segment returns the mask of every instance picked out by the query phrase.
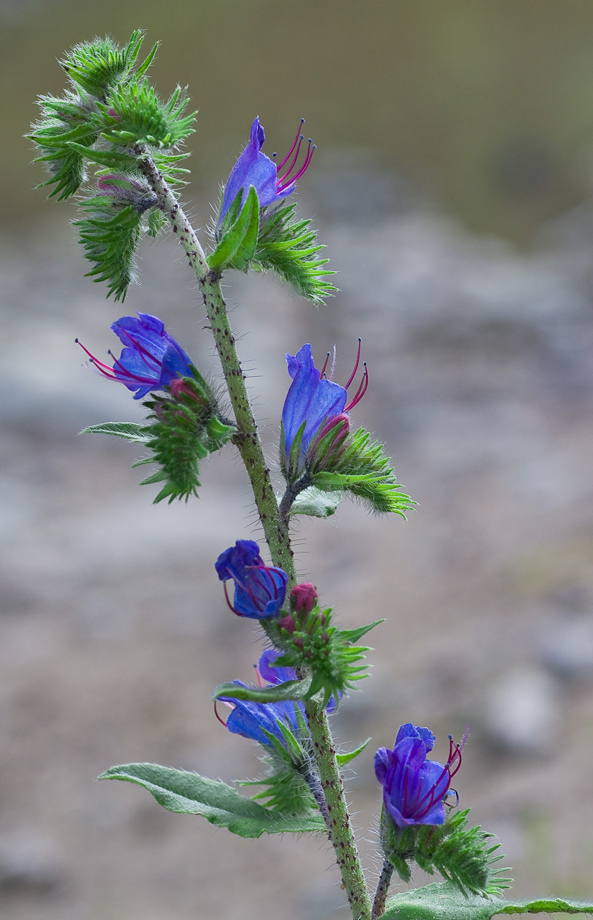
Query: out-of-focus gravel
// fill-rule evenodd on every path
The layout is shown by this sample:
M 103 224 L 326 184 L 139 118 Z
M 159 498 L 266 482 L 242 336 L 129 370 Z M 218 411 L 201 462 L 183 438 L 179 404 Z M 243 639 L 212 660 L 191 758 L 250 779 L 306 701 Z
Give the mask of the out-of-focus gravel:
M 232 277 L 226 291 L 272 465 L 287 377 L 283 355 L 310 340 L 319 359 L 336 342 L 338 381 L 349 376 L 359 334 L 369 368 L 370 390 L 352 416 L 386 442 L 401 480 L 420 506 L 408 519 L 380 519 L 345 501 L 331 521 L 301 521 L 295 529 L 299 569 L 349 626 L 385 615 L 387 622 L 374 633 L 373 678 L 344 704 L 334 723 L 341 743 L 354 745 L 373 737 L 348 786 L 368 870 L 375 879 L 379 864 L 374 827 L 380 801 L 371 766 L 375 747 L 390 744 L 401 721 L 431 726 L 438 736 L 436 756 L 445 757 L 448 732 L 460 737 L 468 720 L 473 725 L 457 789 L 478 822 L 499 835 L 517 876 L 516 893 L 591 895 L 593 726 L 593 262 L 593 210 L 588 205 L 548 227 L 530 255 L 518 255 L 499 240 L 472 238 L 453 222 L 426 210 L 411 210 L 373 225 L 328 225 L 323 232 L 342 293 L 318 311 L 268 278 Z M 110 419 L 139 419 L 141 410 L 127 391 L 88 373 L 74 337 L 101 357 L 114 342 L 108 323 L 137 309 L 158 314 L 203 368 L 219 375 L 196 289 L 174 241 L 162 240 L 143 251 L 141 287 L 132 290 L 124 308 L 104 300 L 105 289 L 90 282 L 63 213 L 28 239 L 3 237 L 2 267 L 0 553 L 0 903 L 5 920 L 256 920 L 313 920 L 346 914 L 331 851 L 323 840 L 286 838 L 243 841 L 198 819 L 167 814 L 137 787 L 92 781 L 106 766 L 138 760 L 158 761 L 229 781 L 258 774 L 257 754 L 250 743 L 227 733 L 214 718 L 209 693 L 223 679 L 249 679 L 261 649 L 253 624 L 235 618 L 226 606 L 212 563 L 237 537 L 258 537 L 244 474 L 229 447 L 204 465 L 202 497 L 185 505 L 152 506 L 153 487 L 140 487 L 134 447 L 102 436 L 76 436 L 83 426 Z

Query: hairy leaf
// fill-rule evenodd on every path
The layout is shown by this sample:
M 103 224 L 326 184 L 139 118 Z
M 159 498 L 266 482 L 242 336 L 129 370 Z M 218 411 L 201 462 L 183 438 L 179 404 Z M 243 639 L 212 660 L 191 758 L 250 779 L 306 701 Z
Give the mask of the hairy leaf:
M 408 495 L 401 492 L 401 486 L 397 481 L 390 461 L 380 443 L 370 441 L 370 434 L 360 427 L 347 442 L 347 446 L 340 458 L 331 471 L 320 471 L 312 473 L 313 484 L 319 489 L 330 492 L 338 491 L 347 492 L 366 503 L 374 511 L 399 513 L 405 519 L 405 512 L 412 509 L 415 504 Z
M 332 295 L 337 289 L 325 279 L 329 276 L 336 273 L 326 268 L 329 259 L 317 258 L 324 245 L 317 243 L 315 230 L 310 229 L 311 220 L 300 220 L 295 217 L 296 203 L 280 205 L 269 213 L 264 209 L 256 252 L 251 263 L 252 268 L 263 271 L 270 270 L 276 273 L 291 285 L 298 294 L 318 304 L 322 304 L 325 298 Z
M 312 681 L 310 677 L 303 680 L 287 681 L 280 684 L 262 688 L 239 686 L 231 682 L 222 683 L 216 687 L 212 694 L 213 699 L 218 699 L 223 696 L 241 700 L 249 700 L 261 703 L 270 703 L 293 700 L 309 699 Z
M 582 903 L 560 899 L 550 899 L 509 901 L 499 898 L 489 898 L 478 895 L 465 896 L 452 884 L 447 882 L 433 884 L 409 891 L 403 892 L 388 900 L 386 910 L 381 920 L 490 920 L 493 916 L 501 914 L 554 913 L 579 914 L 593 913 L 593 903 Z
M 256 189 L 251 186 L 244 204 L 239 211 L 236 219 L 223 235 L 214 252 L 209 255 L 207 260 L 210 269 L 220 272 L 227 268 L 233 268 L 242 270 L 247 269 L 254 254 L 258 236 L 259 224 L 259 203 Z M 238 202 L 242 199 L 240 191 L 237 196 Z
M 98 779 L 115 779 L 134 783 L 146 788 L 162 806 L 172 812 L 201 815 L 214 825 L 228 828 L 231 832 L 243 837 L 252 838 L 260 837 L 264 833 L 299 833 L 325 831 L 325 824 L 320 814 L 308 813 L 297 815 L 290 815 L 266 808 L 251 799 L 246 799 L 235 789 L 222 782 L 203 777 L 198 774 L 149 763 L 133 763 L 113 767 L 101 774 Z

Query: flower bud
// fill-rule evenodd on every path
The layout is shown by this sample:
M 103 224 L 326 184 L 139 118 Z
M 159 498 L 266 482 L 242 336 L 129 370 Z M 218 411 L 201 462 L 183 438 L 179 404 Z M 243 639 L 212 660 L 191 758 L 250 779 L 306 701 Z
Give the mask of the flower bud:
M 312 611 L 317 604 L 318 596 L 315 587 L 312 583 L 304 583 L 294 587 L 290 594 L 290 605 L 293 612 L 299 614 L 303 613 L 308 615 Z

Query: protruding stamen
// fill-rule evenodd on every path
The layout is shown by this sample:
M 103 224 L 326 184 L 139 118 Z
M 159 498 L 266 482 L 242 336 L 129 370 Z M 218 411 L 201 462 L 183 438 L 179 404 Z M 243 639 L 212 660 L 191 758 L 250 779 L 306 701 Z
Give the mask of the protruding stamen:
M 350 377 L 345 385 L 345 389 L 347 390 L 351 384 L 357 372 L 360 360 L 361 350 L 361 339 L 359 336 L 358 341 L 358 346 L 356 359 L 354 368 Z
M 291 156 L 300 139 L 301 140 L 303 139 L 300 133 L 302 125 L 305 123 L 305 119 L 301 118 L 299 127 L 293 144 L 285 158 L 277 167 L 278 172 L 280 171 Z M 276 153 L 272 154 L 275 158 Z
M 327 366 L 331 353 L 328 351 L 326 355 L 326 359 L 324 363 L 323 367 L 320 373 L 320 379 L 324 378 L 326 372 Z
M 285 172 L 282 176 L 278 176 L 277 181 L 277 187 L 281 188 L 286 185 L 291 184 L 294 180 L 287 178 L 289 177 L 297 162 L 299 156 L 302 143 L 304 139 L 304 135 L 300 135 L 298 142 L 290 163 Z M 281 166 L 277 168 L 278 171 L 283 167 Z
M 368 371 L 366 361 L 363 365 L 364 368 L 362 380 L 354 397 L 344 411 L 350 411 L 364 396 L 368 387 Z
M 313 154 L 314 150 L 316 150 L 317 146 L 313 144 L 311 139 L 308 139 L 308 147 L 307 154 L 305 160 L 303 164 L 295 176 L 290 179 L 291 184 L 297 181 L 305 172 L 308 168 L 310 164 Z
M 225 723 L 223 719 L 220 716 L 218 712 L 217 707 L 218 700 L 214 700 L 214 708 L 215 716 L 220 723 L 224 726 L 226 727 L 227 723 Z

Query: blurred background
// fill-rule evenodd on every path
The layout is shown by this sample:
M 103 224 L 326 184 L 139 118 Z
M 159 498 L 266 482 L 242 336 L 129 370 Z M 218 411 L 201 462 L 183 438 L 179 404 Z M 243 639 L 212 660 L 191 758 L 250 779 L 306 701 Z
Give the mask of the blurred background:
M 153 506 L 130 445 L 77 432 L 90 423 L 142 417 L 128 392 L 87 373 L 75 337 L 101 357 L 115 344 L 108 324 L 137 309 L 158 314 L 205 371 L 219 375 L 196 287 L 175 241 L 162 239 L 144 248 L 139 279 L 122 308 L 90 281 L 70 220 L 77 216 L 72 202 L 48 202 L 32 187 L 45 177 L 23 135 L 36 115 L 36 95 L 65 88 L 58 60 L 72 44 L 108 33 L 123 44 L 135 27 L 163 43 L 151 73 L 162 96 L 187 83 L 199 115 L 185 200 L 198 228 L 208 226 L 213 202 L 258 114 L 267 131 L 267 152 L 288 150 L 301 115 L 319 149 L 298 193 L 302 215 L 315 217 L 342 292 L 322 309 L 297 299 L 273 278 L 228 276 L 225 288 L 272 465 L 287 378 L 284 355 L 310 340 L 319 359 L 336 342 L 339 382 L 348 378 L 360 334 L 371 384 L 353 419 L 385 441 L 401 481 L 419 505 L 408 521 L 372 517 L 345 500 L 330 522 L 302 521 L 295 527 L 298 567 L 347 626 L 387 617 L 374 635 L 373 676 L 333 720 L 340 743 L 354 746 L 373 736 L 347 787 L 371 880 L 381 868 L 375 827 L 380 805 L 371 756 L 406 721 L 429 726 L 437 733 L 436 757 L 446 758 L 447 738 L 473 725 L 456 789 L 476 821 L 498 835 L 514 871 L 517 895 L 591 896 L 593 721 L 593 424 L 593 8 L 589 0 L 365 0 L 276 0 L 126 0 L 0 0 L 0 61 L 3 112 L 0 231 L 2 338 L 0 565 L 0 905 L 7 920 L 321 919 L 348 916 L 331 853 L 324 840 L 282 838 L 243 841 L 198 819 L 167 814 L 138 787 L 92 782 L 109 765 L 139 760 L 162 762 L 228 781 L 258 774 L 257 751 L 215 721 L 208 694 L 223 679 L 250 680 L 261 650 L 253 626 L 228 612 L 212 563 L 238 537 L 259 537 L 244 475 L 230 448 L 204 465 L 201 500 L 171 507 Z

